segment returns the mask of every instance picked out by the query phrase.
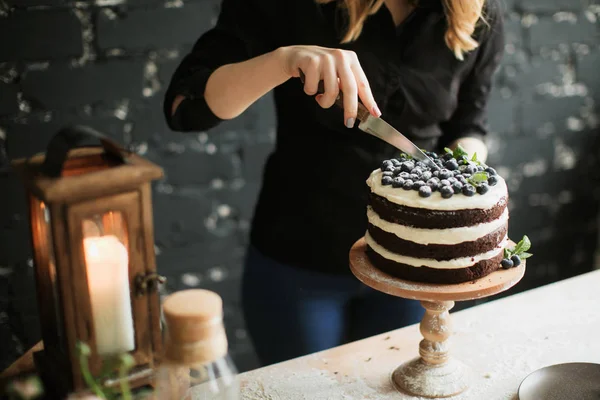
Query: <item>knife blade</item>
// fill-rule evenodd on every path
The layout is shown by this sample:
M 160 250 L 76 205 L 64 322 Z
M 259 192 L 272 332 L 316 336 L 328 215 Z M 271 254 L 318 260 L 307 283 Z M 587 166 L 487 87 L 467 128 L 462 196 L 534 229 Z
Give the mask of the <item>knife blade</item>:
M 440 170 L 440 167 L 417 146 L 404 135 L 389 124 L 379 117 L 374 117 L 360 101 L 358 103 L 357 118 L 360 122 L 358 128 L 363 131 L 384 141 L 403 152 L 409 155 L 418 161 L 422 162 L 434 170 Z M 344 109 L 343 100 L 343 95 L 341 90 L 334 104 L 341 108 Z M 324 82 L 320 80 L 319 84 L 317 94 L 324 94 Z M 305 80 L 305 74 L 299 69 L 300 78 L 303 84 Z
M 438 170 L 441 168 L 417 146 L 405 136 L 398 131 L 382 119 L 369 114 L 368 114 L 359 121 L 361 121 L 358 128 L 365 132 L 381 139 L 417 160 L 422 162 L 434 170 Z

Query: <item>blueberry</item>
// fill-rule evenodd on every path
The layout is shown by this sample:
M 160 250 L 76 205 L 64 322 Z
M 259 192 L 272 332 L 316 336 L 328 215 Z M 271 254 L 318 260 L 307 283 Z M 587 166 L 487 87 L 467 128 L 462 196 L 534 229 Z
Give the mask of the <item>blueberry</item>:
M 392 177 L 394 174 L 394 172 L 388 171 L 384 171 L 382 174 L 382 176 L 388 176 Z
M 420 177 L 423 173 L 423 169 L 420 167 L 415 167 L 411 172 L 411 173 L 419 176 Z
M 487 183 L 481 183 L 481 184 L 477 186 L 477 193 L 478 193 L 482 195 L 488 192 L 489 191 L 489 187 Z
M 462 191 L 463 185 L 461 182 L 457 181 L 456 180 L 453 184 L 452 182 L 452 187 L 455 193 L 460 193 Z
M 447 199 L 453 196 L 454 192 L 451 186 L 443 186 L 440 188 L 440 192 L 443 198 Z
M 446 179 L 442 179 L 440 182 L 440 185 L 443 186 L 449 186 L 451 185 L 450 181 Z
M 454 159 L 450 159 L 452 160 L 449 160 L 444 164 L 447 169 L 451 171 L 458 169 L 458 162 Z
M 448 153 L 446 153 L 441 157 L 443 161 L 449 161 L 449 160 L 454 158 L 452 154 Z
M 421 177 L 422 179 L 426 181 L 430 179 L 433 175 L 431 171 L 424 171 Z
M 453 176 L 453 173 L 450 171 L 446 169 L 442 169 L 439 173 L 439 177 L 442 179 L 447 179 L 452 176 Z
M 452 184 L 458 180 L 454 177 L 451 177 L 446 180 L 451 184 Z
M 402 172 L 400 168 L 396 168 L 393 172 L 394 177 L 395 176 L 399 176 Z
M 381 180 L 381 184 L 384 185 L 391 185 L 393 180 L 392 177 L 388 176 L 383 176 Z
M 409 175 L 409 179 L 413 180 L 414 181 L 421 179 L 420 178 L 420 176 L 416 174 L 412 173 Z
M 426 185 L 424 181 L 420 180 L 416 181 L 415 181 L 413 185 L 413 189 L 417 190 L 421 187 L 425 185 Z
M 473 174 L 476 172 L 476 167 L 472 165 L 467 165 L 464 172 L 465 172 L 472 175 Z
M 393 164 L 391 160 L 383 160 L 380 167 L 383 171 L 384 170 L 389 166 L 393 166 Z
M 464 166 L 469 164 L 469 161 L 466 159 L 464 158 L 459 161 L 459 165 Z
M 488 168 L 485 168 L 485 170 L 490 176 L 494 176 L 498 174 L 497 173 L 495 169 L 490 167 L 486 167 Z
M 394 167 L 399 167 L 401 164 L 401 162 L 397 159 L 391 159 L 391 161 Z
M 515 254 L 511 257 L 511 261 L 512 261 L 514 266 L 517 267 L 521 264 L 521 260 L 519 256 Z
M 488 179 L 488 185 L 493 186 L 494 186 L 498 183 L 498 179 L 496 175 L 491 175 Z
M 436 171 L 433 171 L 432 175 L 435 177 L 439 177 L 440 171 L 438 170 L 434 170 Z
M 426 152 L 426 155 L 432 159 L 434 159 L 434 160 L 439 158 L 438 154 L 434 152 Z
M 434 160 L 434 163 L 440 167 L 444 166 L 443 165 L 443 161 L 441 159 L 438 159 Z
M 407 181 L 406 179 L 403 185 L 403 189 L 406 190 L 411 190 L 413 186 L 414 182 L 412 180 L 408 179 Z
M 434 191 L 438 189 L 440 185 L 439 182 L 440 181 L 436 178 L 432 178 L 427 181 L 427 185 Z
M 402 171 L 409 172 L 411 172 L 414 167 L 414 162 L 410 161 L 405 161 L 402 165 Z
M 416 169 L 417 168 L 423 169 L 426 168 L 426 164 L 422 163 L 424 162 L 418 161 L 415 165 Z
M 462 176 L 467 179 L 471 177 L 473 175 L 469 173 L 463 173 Z
M 420 187 L 419 188 L 419 196 L 422 197 L 426 198 L 431 196 L 432 192 L 432 190 L 429 186 L 425 185 Z
M 402 178 L 406 180 L 407 179 L 409 179 L 410 174 L 407 172 L 402 172 L 398 175 Z
M 484 171 L 484 167 L 479 165 L 479 166 L 476 167 L 476 170 L 479 172 Z
M 506 269 L 510 269 L 511 268 L 514 266 L 514 261 L 513 263 L 512 259 L 504 258 L 503 260 L 502 258 L 501 264 L 502 268 Z
M 403 187 L 403 185 L 405 181 L 404 179 L 400 177 L 397 177 L 393 179 L 392 183 L 392 187 L 397 188 Z
M 476 194 L 476 190 L 474 186 L 470 184 L 465 184 L 462 189 L 462 193 L 466 196 L 469 197 L 473 196 Z
M 462 175 L 457 175 L 456 177 L 457 181 L 461 182 L 461 183 L 465 184 L 467 183 L 467 179 Z

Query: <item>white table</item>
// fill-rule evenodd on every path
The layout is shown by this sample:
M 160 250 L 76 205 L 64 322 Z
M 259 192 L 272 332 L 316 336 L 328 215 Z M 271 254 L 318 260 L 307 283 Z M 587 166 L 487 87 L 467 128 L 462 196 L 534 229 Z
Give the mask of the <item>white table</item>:
M 451 400 L 515 400 L 519 383 L 530 373 L 544 366 L 567 362 L 600 362 L 600 270 L 583 275 L 478 306 L 452 314 L 455 333 L 451 340 L 451 348 L 454 356 L 472 368 L 476 376 L 472 387 Z M 390 382 L 390 374 L 396 366 L 417 356 L 418 343 L 422 338 L 416 324 L 392 332 L 242 374 L 242 399 L 247 400 L 336 400 L 367 399 L 390 400 L 419 399 L 397 391 Z

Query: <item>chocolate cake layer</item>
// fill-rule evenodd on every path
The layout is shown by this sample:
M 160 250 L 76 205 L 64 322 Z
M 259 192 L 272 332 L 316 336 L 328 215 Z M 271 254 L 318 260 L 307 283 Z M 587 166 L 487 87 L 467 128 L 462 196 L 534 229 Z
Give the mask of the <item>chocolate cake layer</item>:
M 386 221 L 403 225 L 427 229 L 440 229 L 470 226 L 493 221 L 501 216 L 507 205 L 507 197 L 503 197 L 494 207 L 487 209 L 438 210 L 415 208 L 392 203 L 386 199 L 371 192 L 370 194 L 369 203 L 377 214 Z
M 416 267 L 389 260 L 376 253 L 369 245 L 367 248 L 367 254 L 372 264 L 377 268 L 390 275 L 401 279 L 419 282 L 442 284 L 454 284 L 466 282 L 481 278 L 499 269 L 503 254 L 501 251 L 496 257 L 481 261 L 470 267 L 455 269 L 440 269 L 425 267 Z
M 371 236 L 377 243 L 391 252 L 407 256 L 418 258 L 426 258 L 438 260 L 447 260 L 471 256 L 484 253 L 491 251 L 503 240 L 507 233 L 508 226 L 507 224 L 475 241 L 464 242 L 452 245 L 434 244 L 425 245 L 402 239 L 392 233 L 387 232 L 376 226 L 369 224 L 368 231 Z

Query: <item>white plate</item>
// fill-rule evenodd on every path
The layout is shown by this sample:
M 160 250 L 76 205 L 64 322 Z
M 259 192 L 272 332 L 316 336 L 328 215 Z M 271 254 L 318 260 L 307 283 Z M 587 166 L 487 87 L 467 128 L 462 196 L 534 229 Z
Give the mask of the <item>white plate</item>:
M 535 371 L 526 377 L 520 386 L 518 392 L 519 400 L 600 400 L 600 364 L 588 363 L 567 363 L 549 366 Z

